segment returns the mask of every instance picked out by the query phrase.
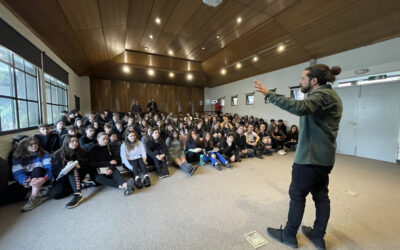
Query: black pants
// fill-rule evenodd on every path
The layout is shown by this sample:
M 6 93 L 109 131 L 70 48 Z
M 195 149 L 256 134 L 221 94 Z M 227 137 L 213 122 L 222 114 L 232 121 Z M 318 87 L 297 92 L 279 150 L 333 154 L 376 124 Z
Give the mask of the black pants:
M 292 179 L 289 190 L 290 204 L 287 223 L 285 229 L 285 234 L 291 237 L 296 235 L 302 220 L 305 207 L 306 197 L 311 191 L 316 209 L 316 217 L 313 228 L 315 237 L 323 237 L 325 233 L 330 215 L 330 200 L 328 194 L 329 174 L 333 166 L 330 167 L 314 165 L 303 165 L 294 163 L 292 169 Z
M 54 182 L 53 185 L 52 189 L 50 191 L 50 195 L 49 195 L 51 199 L 60 199 L 65 197 L 68 196 L 73 193 L 77 193 L 81 191 L 81 187 L 80 185 L 85 175 L 84 172 L 79 169 L 74 168 L 74 169 L 70 171 L 67 175 Z
M 143 175 L 147 174 L 147 171 L 146 166 L 142 158 L 138 158 L 140 159 L 133 160 L 129 160 L 129 162 L 132 166 L 132 171 L 134 175 L 134 177 L 139 176 L 139 166 L 141 171 Z
M 115 168 L 112 175 L 98 174 L 95 179 L 96 182 L 103 185 L 112 187 L 117 188 L 124 183 L 125 183 L 125 179 L 121 176 L 119 171 L 116 169 Z
M 191 163 L 196 162 L 198 162 L 200 160 L 200 156 L 202 153 L 203 152 L 199 152 L 197 153 L 188 151 L 187 150 L 186 155 L 187 162 Z
M 150 157 L 153 161 L 156 167 L 157 171 L 159 175 L 168 174 L 169 174 L 168 168 L 167 165 L 166 159 L 165 157 L 163 161 L 158 160 L 156 157 L 154 157 L 150 156 Z M 160 154 L 162 154 L 161 152 Z M 162 165 L 162 169 L 161 167 Z

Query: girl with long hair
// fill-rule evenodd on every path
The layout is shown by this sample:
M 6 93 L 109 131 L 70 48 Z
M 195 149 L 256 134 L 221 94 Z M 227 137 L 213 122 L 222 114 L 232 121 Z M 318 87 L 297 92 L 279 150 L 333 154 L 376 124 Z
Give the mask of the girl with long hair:
M 197 170 L 198 166 L 193 166 L 189 163 L 187 162 L 186 157 L 184 151 L 184 147 L 179 137 L 179 134 L 177 130 L 173 130 L 170 136 L 167 138 L 166 143 L 167 149 L 169 153 L 169 158 L 174 162 L 185 172 L 190 176 Z

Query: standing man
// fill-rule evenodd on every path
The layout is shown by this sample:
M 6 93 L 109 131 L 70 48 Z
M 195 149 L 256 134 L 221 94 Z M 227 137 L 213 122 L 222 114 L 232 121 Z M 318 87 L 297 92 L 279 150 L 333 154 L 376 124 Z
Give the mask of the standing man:
M 322 64 L 307 67 L 302 73 L 300 83 L 301 91 L 308 94 L 307 98 L 297 101 L 271 92 L 256 79 L 255 84 L 255 90 L 265 95 L 266 99 L 280 108 L 300 117 L 300 129 L 298 146 L 292 168 L 292 179 L 289 190 L 290 202 L 288 220 L 284 229 L 267 228 L 267 233 L 274 239 L 294 248 L 298 247 L 296 235 L 301 223 L 304 212 L 306 197 L 311 191 L 316 209 L 316 217 L 313 228 L 302 226 L 302 231 L 318 249 L 326 249 L 324 238 L 330 214 L 330 203 L 328 192 L 329 175 L 334 165 L 336 146 L 336 139 L 342 114 L 342 102 L 338 95 L 327 82 L 335 82 L 335 76 L 341 73 L 341 67 L 329 67 Z
M 139 116 L 142 112 L 142 111 L 141 107 L 138 101 L 136 99 L 134 106 L 133 104 L 131 110 L 132 114 L 139 114 Z
M 157 104 L 154 100 L 153 98 L 152 98 L 147 105 L 148 112 L 151 112 L 158 113 L 158 108 Z

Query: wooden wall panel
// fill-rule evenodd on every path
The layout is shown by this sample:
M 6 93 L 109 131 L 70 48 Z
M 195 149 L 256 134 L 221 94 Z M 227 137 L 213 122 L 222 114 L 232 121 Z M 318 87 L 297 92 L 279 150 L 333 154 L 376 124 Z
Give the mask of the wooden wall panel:
M 193 102 L 192 107 L 192 113 L 197 112 L 203 112 L 204 110 L 204 88 L 194 87 L 192 87 L 192 98 Z M 203 104 L 201 105 L 200 106 L 200 101 Z
M 142 108 L 142 111 L 146 111 L 146 107 L 148 102 L 147 95 L 147 84 L 145 83 L 138 83 L 134 82 L 136 83 L 131 83 L 130 95 L 130 99 L 133 101 L 138 101 Z
M 111 110 L 112 108 L 112 103 L 111 80 L 93 79 L 91 79 L 91 102 L 92 110 L 96 111 L 97 112 L 101 112 L 107 109 Z
M 178 111 L 183 113 L 185 114 L 192 111 L 192 87 L 180 86 L 178 88 L 179 95 L 178 104 Z
M 163 88 L 163 108 L 165 113 L 169 113 L 172 112 L 176 114 L 178 113 L 178 96 L 179 98 L 178 92 L 178 88 L 177 86 L 169 85 L 164 85 Z
M 160 111 L 164 111 L 163 102 L 163 85 L 159 84 L 148 84 L 147 89 L 147 99 L 148 101 L 152 99 L 157 103 L 158 108 Z M 147 106 L 147 103 L 146 104 Z

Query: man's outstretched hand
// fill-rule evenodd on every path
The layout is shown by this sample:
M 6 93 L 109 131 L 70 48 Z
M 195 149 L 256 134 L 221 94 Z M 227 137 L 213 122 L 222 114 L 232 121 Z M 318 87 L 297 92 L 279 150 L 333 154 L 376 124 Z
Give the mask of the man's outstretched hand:
M 260 81 L 256 80 L 254 81 L 255 85 L 254 86 L 256 91 L 257 91 L 265 95 L 267 95 L 269 91 L 266 87 L 262 85 Z

